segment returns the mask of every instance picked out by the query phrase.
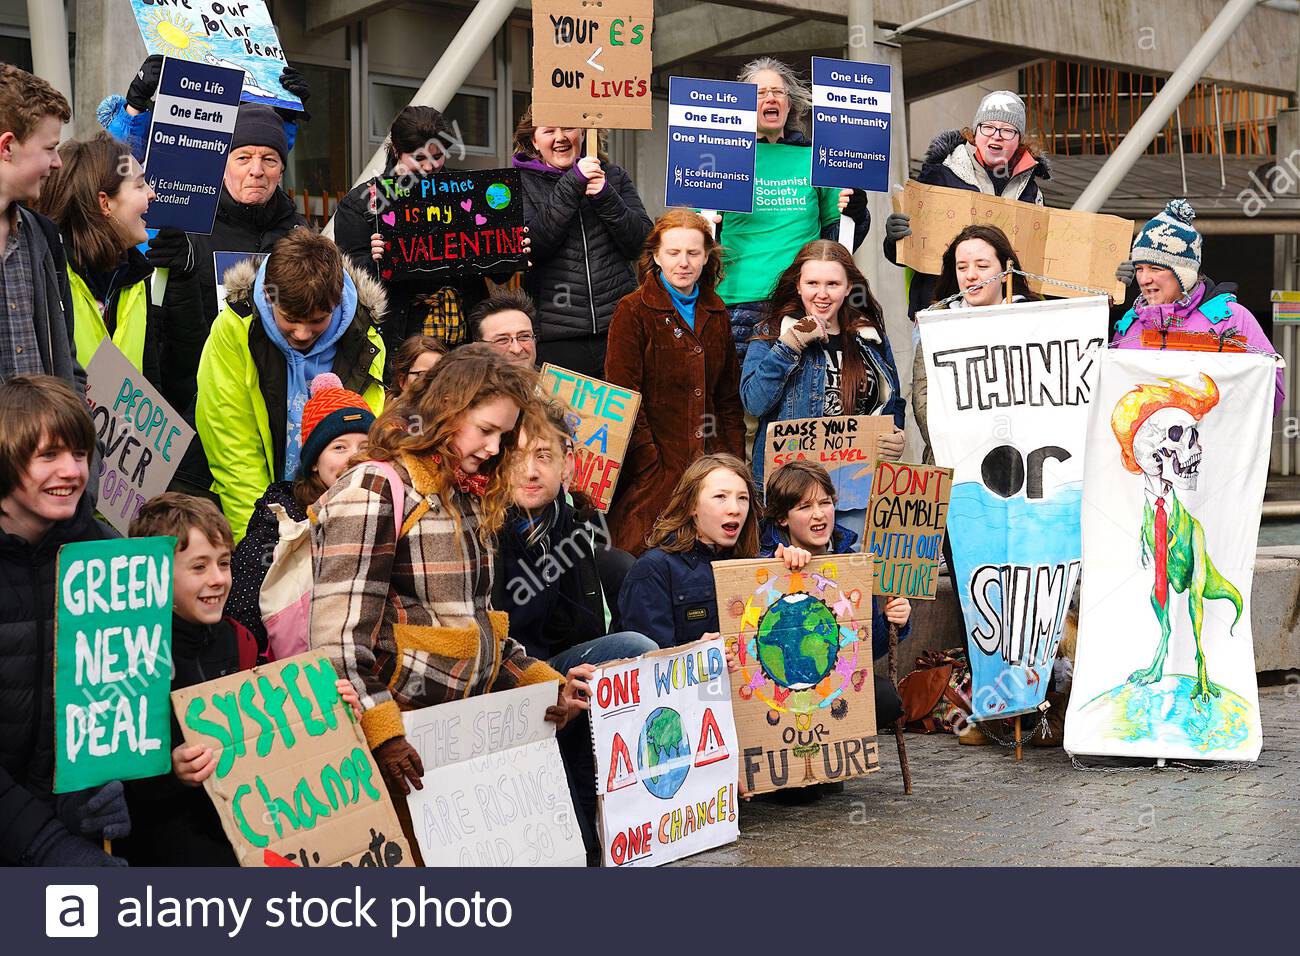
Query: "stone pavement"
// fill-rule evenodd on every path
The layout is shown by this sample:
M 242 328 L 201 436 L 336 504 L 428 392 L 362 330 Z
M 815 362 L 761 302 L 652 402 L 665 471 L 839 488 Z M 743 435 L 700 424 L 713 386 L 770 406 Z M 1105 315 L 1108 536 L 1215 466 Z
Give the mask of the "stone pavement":
M 1013 752 L 997 746 L 965 747 L 949 735 L 906 735 L 913 776 L 913 796 L 903 796 L 894 737 L 879 737 L 881 771 L 806 806 L 784 806 L 758 798 L 743 805 L 740 842 L 681 861 L 687 865 L 716 866 L 948 865 L 1035 866 L 1300 865 L 1300 684 L 1293 674 L 1285 684 L 1260 689 L 1265 745 L 1258 764 L 1247 768 L 1206 771 L 1131 769 L 1107 773 L 1076 770 L 1062 749 L 1026 748 L 1022 764 L 1016 764 Z

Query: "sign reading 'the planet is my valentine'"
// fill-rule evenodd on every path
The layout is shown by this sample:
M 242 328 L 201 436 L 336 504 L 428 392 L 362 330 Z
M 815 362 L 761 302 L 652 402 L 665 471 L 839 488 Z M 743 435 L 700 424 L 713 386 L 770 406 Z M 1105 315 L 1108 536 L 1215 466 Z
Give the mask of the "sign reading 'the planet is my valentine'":
M 522 194 L 518 171 L 510 169 L 435 173 L 426 177 L 378 177 L 370 199 L 376 230 L 384 239 L 385 251 L 378 265 L 382 279 L 402 279 L 418 275 L 477 275 L 516 271 L 525 267 Z

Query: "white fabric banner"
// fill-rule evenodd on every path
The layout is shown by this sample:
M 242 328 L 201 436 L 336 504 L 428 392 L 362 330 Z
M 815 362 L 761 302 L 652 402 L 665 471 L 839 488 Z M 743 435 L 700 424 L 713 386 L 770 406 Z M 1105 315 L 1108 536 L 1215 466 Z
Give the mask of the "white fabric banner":
M 971 660 L 973 717 L 981 720 L 1032 712 L 1042 703 L 1080 568 L 1079 514 L 1087 417 L 1108 325 L 1108 301 L 1103 296 L 1065 300 L 928 311 L 917 314 L 928 379 L 928 424 L 936 464 L 954 469 L 947 527 Z
M 1275 364 L 1271 355 L 1119 350 L 1105 353 L 1089 431 L 1083 507 L 1083 581 L 1074 679 L 1065 732 L 1065 749 L 1080 754 L 1186 759 L 1255 760 L 1262 742 L 1250 617 L 1251 588 L 1269 456 Z

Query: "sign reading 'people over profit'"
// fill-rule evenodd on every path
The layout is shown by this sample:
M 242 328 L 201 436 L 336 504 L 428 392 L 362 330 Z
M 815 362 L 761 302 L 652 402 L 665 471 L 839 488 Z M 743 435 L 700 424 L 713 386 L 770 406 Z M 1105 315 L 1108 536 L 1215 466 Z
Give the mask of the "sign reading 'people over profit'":
M 535 0 L 533 7 L 533 121 L 535 126 L 632 129 L 652 128 L 651 82 L 653 65 L 651 45 L 654 0 L 622 0 L 598 4 L 585 0 Z

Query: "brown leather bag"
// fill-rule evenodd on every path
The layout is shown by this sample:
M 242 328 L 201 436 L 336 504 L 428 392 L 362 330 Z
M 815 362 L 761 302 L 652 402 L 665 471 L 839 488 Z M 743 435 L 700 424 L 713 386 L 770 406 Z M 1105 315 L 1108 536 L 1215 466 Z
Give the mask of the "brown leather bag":
M 909 730 L 922 733 L 931 733 L 948 730 L 949 725 L 942 715 L 953 713 L 954 708 L 968 715 L 971 708 L 956 686 L 965 678 L 966 662 L 952 652 L 928 651 L 916 660 L 916 668 L 899 682 L 898 688 L 902 702 L 904 720 Z M 947 705 L 940 707 L 945 700 Z

